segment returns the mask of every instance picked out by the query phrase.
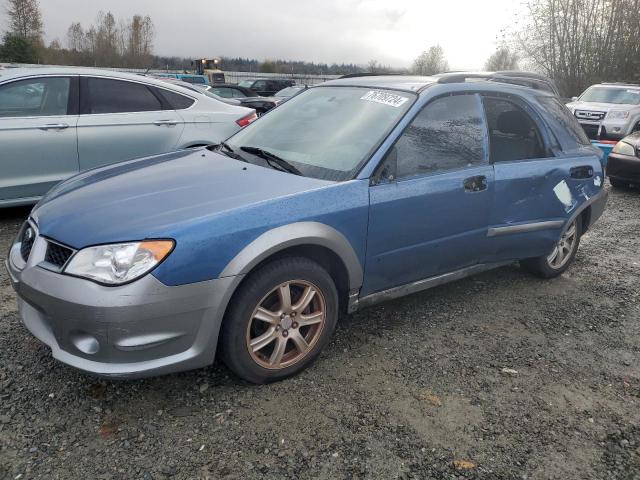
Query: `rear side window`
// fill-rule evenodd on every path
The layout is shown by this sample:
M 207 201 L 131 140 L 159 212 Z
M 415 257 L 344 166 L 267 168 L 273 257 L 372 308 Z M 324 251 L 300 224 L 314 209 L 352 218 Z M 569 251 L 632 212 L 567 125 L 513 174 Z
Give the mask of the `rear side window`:
M 160 101 L 152 92 L 148 87 L 142 84 L 120 80 L 96 78 L 87 78 L 88 98 L 88 113 L 95 114 L 158 111 L 162 110 L 162 106 Z
M 545 149 L 537 125 L 528 113 L 522 108 L 511 101 L 500 98 L 485 97 L 483 99 L 489 132 L 490 158 L 492 162 L 502 162 L 541 158 L 546 157 Z
M 58 77 L 45 77 L 18 81 L 0 86 L 0 117 L 52 116 L 67 115 L 68 104 L 70 89 L 70 78 Z
M 567 107 L 560 102 L 557 98 L 544 96 L 537 99 L 551 118 L 562 128 L 562 132 L 554 132 L 561 142 L 564 149 L 568 149 L 575 148 L 575 144 L 586 145 L 591 144 L 583 129 Z
M 449 171 L 483 163 L 485 159 L 484 147 L 485 131 L 481 104 L 478 95 L 458 95 L 441 98 L 430 103 L 416 116 L 397 142 L 395 146 L 397 153 L 397 175 L 398 179 L 418 175 Z
M 193 99 L 185 96 L 165 89 L 161 89 L 160 94 L 164 97 L 167 102 L 173 109 L 178 110 L 187 109 L 196 102 Z

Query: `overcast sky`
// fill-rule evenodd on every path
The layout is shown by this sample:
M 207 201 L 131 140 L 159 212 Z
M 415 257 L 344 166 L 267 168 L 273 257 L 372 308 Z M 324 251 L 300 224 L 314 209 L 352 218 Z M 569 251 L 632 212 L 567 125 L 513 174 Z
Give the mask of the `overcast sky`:
M 245 0 L 197 0 L 175 1 L 147 0 L 40 0 L 47 41 L 58 38 L 65 44 L 67 28 L 72 21 L 79 21 L 85 26 L 93 22 L 99 9 L 110 10 L 118 20 L 135 14 L 150 15 L 156 27 L 155 54 L 190 57 L 239 56 L 259 59 L 276 58 L 324 62 L 349 62 L 365 64 L 372 59 L 397 67 L 409 66 L 420 52 L 437 43 L 442 44 L 452 69 L 476 69 L 482 67 L 486 59 L 495 49 L 500 30 L 512 23 L 520 1 L 516 0 L 274 0 L 267 1 Z

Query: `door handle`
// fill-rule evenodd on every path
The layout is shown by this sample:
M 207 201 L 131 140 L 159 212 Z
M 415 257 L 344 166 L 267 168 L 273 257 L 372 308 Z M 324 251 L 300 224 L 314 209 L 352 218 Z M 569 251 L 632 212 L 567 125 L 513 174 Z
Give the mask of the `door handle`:
M 591 166 L 580 166 L 576 167 L 572 167 L 570 170 L 570 174 L 572 178 L 579 179 L 585 179 L 593 177 L 594 171 Z
M 174 126 L 178 124 L 178 121 L 174 120 L 160 120 L 152 122 L 157 126 Z
M 42 125 L 38 127 L 37 128 L 41 130 L 61 130 L 65 129 L 69 127 L 69 125 L 65 123 L 58 123 L 56 124 L 48 124 Z
M 478 192 L 483 191 L 487 189 L 487 177 L 483 175 L 475 176 L 467 178 L 463 182 L 465 192 Z

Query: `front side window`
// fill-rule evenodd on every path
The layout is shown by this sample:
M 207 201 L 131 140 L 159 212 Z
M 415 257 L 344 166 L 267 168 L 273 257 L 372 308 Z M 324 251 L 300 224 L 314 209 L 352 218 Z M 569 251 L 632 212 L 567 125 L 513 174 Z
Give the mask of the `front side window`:
M 262 80 L 258 81 L 257 81 L 254 83 L 252 88 L 255 90 L 261 91 L 266 89 L 267 87 L 267 82 Z
M 455 95 L 438 99 L 428 104 L 414 119 L 395 144 L 395 152 L 397 156 L 397 178 L 402 178 L 448 171 L 485 163 L 484 141 L 485 131 L 481 104 L 478 95 L 471 95 Z
M 248 126 L 226 142 L 236 153 L 242 155 L 244 160 L 263 165 L 267 164 L 263 159 L 244 151 L 242 147 L 255 147 L 274 154 L 292 164 L 305 176 L 338 181 L 351 179 L 370 155 L 402 117 L 416 98 L 414 93 L 354 87 L 317 87 L 305 91 L 273 110 L 259 121 Z
M 148 87 L 143 84 L 120 80 L 97 78 L 88 78 L 87 83 L 89 103 L 89 109 L 88 113 L 97 114 L 135 112 L 158 111 L 162 110 L 162 106 L 159 99 L 154 95 Z
M 492 162 L 502 162 L 541 158 L 547 157 L 538 128 L 530 115 L 525 112 L 523 108 L 508 100 L 500 98 L 485 97 L 483 99 L 489 132 L 490 158 Z
M 67 115 L 67 111 L 70 88 L 70 78 L 58 77 L 45 77 L 35 79 L 21 80 L 0 86 L 0 117 L 54 116 Z

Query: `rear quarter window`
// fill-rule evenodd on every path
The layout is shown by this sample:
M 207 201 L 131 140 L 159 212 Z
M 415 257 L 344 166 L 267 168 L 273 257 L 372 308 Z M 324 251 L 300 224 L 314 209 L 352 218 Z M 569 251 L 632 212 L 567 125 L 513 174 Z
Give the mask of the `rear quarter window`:
M 178 110 L 182 110 L 188 108 L 196 102 L 191 98 L 165 89 L 161 89 L 160 91 L 165 100 L 170 104 L 173 109 Z
M 545 96 L 541 96 L 536 98 L 546 113 L 545 117 L 552 122 L 553 132 L 556 136 L 561 144 L 563 150 L 569 150 L 574 149 L 579 145 L 590 145 L 590 141 L 582 128 L 569 109 L 559 101 L 556 97 Z

